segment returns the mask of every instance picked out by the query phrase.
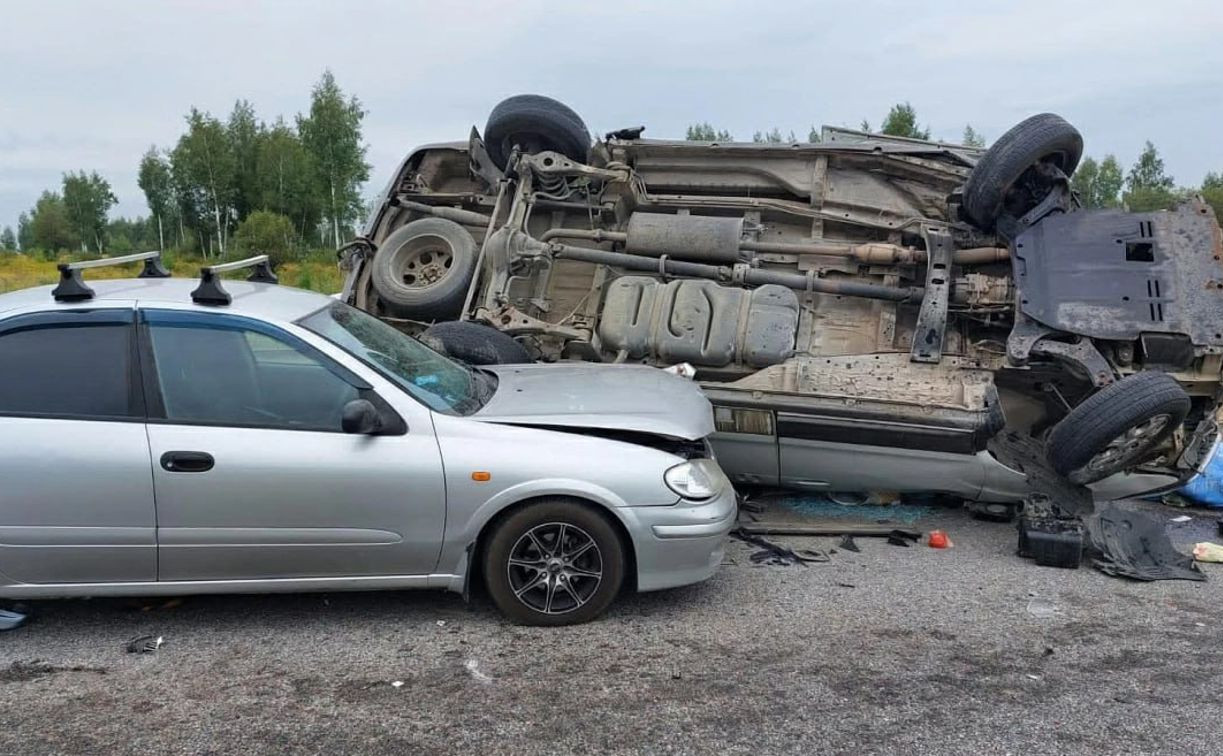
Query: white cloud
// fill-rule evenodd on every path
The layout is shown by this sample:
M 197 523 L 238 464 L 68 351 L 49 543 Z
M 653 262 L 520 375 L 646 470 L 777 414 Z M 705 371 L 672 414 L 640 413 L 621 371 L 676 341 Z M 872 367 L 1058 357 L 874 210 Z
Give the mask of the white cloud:
M 375 171 L 366 193 L 378 192 L 402 155 L 417 143 L 462 138 L 501 97 L 524 91 L 544 92 L 565 100 L 586 117 L 593 133 L 644 122 L 651 136 L 679 135 L 692 120 L 708 120 L 742 138 L 773 126 L 802 133 L 820 123 L 856 125 L 864 116 L 877 124 L 891 103 L 909 100 L 938 137 L 953 138 L 970 122 L 991 139 L 1032 111 L 1057 110 L 1081 127 L 1092 155 L 1113 152 L 1127 165 L 1147 137 L 1157 142 L 1172 173 L 1184 183 L 1196 183 L 1207 170 L 1223 170 L 1223 141 L 1216 136 L 1223 117 L 1223 6 L 1208 1 L 1028 2 L 864 2 L 853 4 L 703 2 L 558 4 L 535 0 L 455 3 L 384 1 L 363 3 L 218 1 L 165 3 L 8 1 L 4 13 L 6 38 L 0 52 L 0 225 L 9 224 L 66 170 L 98 170 L 111 180 L 121 200 L 117 212 L 130 215 L 146 211 L 134 178 L 140 156 L 150 143 L 169 147 L 181 132 L 183 115 L 192 105 L 224 115 L 238 98 L 250 99 L 265 120 L 306 109 L 311 85 L 326 66 L 369 109 L 365 130 Z

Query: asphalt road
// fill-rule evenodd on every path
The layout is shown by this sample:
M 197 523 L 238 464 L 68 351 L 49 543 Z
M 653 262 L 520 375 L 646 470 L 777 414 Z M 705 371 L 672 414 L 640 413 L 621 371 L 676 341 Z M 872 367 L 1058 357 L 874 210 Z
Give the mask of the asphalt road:
M 445 592 L 189 598 L 176 607 L 141 610 L 137 602 L 100 600 L 40 603 L 33 623 L 0 636 L 0 731 L 8 754 L 61 752 L 562 753 L 589 751 L 796 753 L 1216 753 L 1223 733 L 1223 566 L 1208 568 L 1208 583 L 1133 583 L 1085 568 L 1074 571 L 1040 568 L 1014 555 L 1014 526 L 974 522 L 959 512 L 940 512 L 920 524 L 946 528 L 955 543 L 954 549 L 902 548 L 860 538 L 861 553 L 837 552 L 829 563 L 807 566 L 752 566 L 747 545 L 733 543 L 719 576 L 697 587 L 623 598 L 605 619 L 586 626 L 548 630 L 508 626 L 483 600 L 469 605 Z M 153 655 L 126 654 L 123 642 L 145 633 L 164 635 L 165 645 Z M 793 545 L 832 546 L 831 539 L 793 539 Z M 1034 616 L 1028 607 L 1052 609 L 1052 616 Z M 1191 523 L 1178 538 L 1197 538 Z

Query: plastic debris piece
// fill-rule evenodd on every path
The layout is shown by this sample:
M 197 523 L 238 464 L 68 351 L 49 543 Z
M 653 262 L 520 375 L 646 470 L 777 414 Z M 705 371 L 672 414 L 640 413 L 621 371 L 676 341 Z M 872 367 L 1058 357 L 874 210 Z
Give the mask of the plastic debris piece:
M 439 627 L 443 627 L 447 624 L 445 620 L 438 620 L 435 624 Z
M 1193 556 L 1195 560 L 1203 562 L 1216 562 L 1223 563 L 1223 545 L 1210 542 L 1198 542 L 1193 549 Z
M 1179 515 L 1181 516 L 1174 517 L 1170 519 L 1170 522 L 1175 523 L 1182 523 L 1187 522 L 1193 519 L 1191 516 L 1185 515 Z
M 1052 617 L 1060 613 L 1059 609 L 1053 601 L 1043 598 L 1037 597 L 1029 600 L 1027 607 L 1027 612 L 1032 616 L 1039 618 L 1047 618 Z
M 940 530 L 934 530 L 929 533 L 928 545 L 933 548 L 940 549 L 945 549 L 953 547 L 953 543 L 944 531 Z
M 490 684 L 493 680 L 493 678 L 479 670 L 479 665 L 477 659 L 470 659 L 465 662 L 465 668 L 474 680 L 483 684 Z
M 128 653 L 152 653 L 158 650 L 164 643 L 164 638 L 160 636 L 144 635 L 146 636 L 139 636 L 127 642 L 125 648 Z
M 392 687 L 397 689 L 403 687 L 404 682 L 400 680 L 396 680 L 389 683 Z
M 688 379 L 693 379 L 697 373 L 695 369 L 690 363 L 684 362 L 661 369 L 667 373 Z
M 17 611 L 0 609 L 0 631 L 11 630 L 18 628 L 27 620 L 27 614 Z
M 857 545 L 852 535 L 846 534 L 842 538 L 838 544 L 838 547 L 850 552 L 860 553 L 860 549 Z
M 1106 502 L 1097 505 L 1096 513 L 1085 521 L 1094 550 L 1099 554 L 1092 559 L 1093 566 L 1107 574 L 1145 581 L 1175 579 L 1202 581 L 1207 576 L 1199 570 L 1193 559 L 1175 548 L 1166 532 L 1166 522 L 1163 517 L 1129 507 L 1117 502 Z

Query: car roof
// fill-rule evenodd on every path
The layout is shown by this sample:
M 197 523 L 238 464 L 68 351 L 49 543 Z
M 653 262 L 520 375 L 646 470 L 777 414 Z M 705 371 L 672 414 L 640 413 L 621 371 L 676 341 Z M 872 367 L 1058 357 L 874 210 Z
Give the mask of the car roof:
M 41 310 L 95 308 L 111 302 L 130 304 L 134 300 L 142 306 L 156 306 L 160 304 L 173 304 L 178 307 L 203 311 L 245 315 L 267 320 L 292 321 L 319 310 L 336 300 L 325 295 L 280 285 L 224 280 L 221 285 L 232 297 L 231 305 L 224 306 L 193 304 L 191 293 L 200 285 L 199 279 L 177 278 L 115 279 L 89 280 L 86 275 L 85 282 L 95 293 L 92 299 L 58 303 L 52 295 L 53 286 L 36 287 L 0 295 L 0 313 L 17 309 L 37 308 Z

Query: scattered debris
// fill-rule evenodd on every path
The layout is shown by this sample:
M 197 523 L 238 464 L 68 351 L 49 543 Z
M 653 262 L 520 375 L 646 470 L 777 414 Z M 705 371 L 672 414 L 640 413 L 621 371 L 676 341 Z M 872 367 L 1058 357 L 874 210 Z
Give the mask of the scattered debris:
M 681 363 L 662 368 L 662 371 L 674 375 L 691 380 L 695 377 L 696 373 L 694 366 L 686 362 Z
M 887 543 L 894 546 L 907 547 L 911 546 L 911 542 L 917 542 L 920 538 L 920 533 L 912 534 L 908 532 L 897 529 L 890 531 L 887 535 Z
M 934 530 L 929 533 L 928 544 L 931 548 L 944 549 L 951 548 L 954 544 L 944 531 L 940 530 Z
M 1164 518 L 1123 506 L 1116 501 L 1098 504 L 1096 513 L 1085 521 L 1093 548 L 1097 553 L 1091 561 L 1096 568 L 1107 574 L 1146 581 L 1172 579 L 1202 581 L 1207 576 L 1198 569 L 1192 558 L 1175 549 L 1167 534 Z
M 756 522 L 740 525 L 739 529 L 745 533 L 757 535 L 806 536 L 835 536 L 839 535 L 869 537 L 888 537 L 897 535 L 915 542 L 921 538 L 921 531 L 884 524 L 839 523 L 825 521 L 819 524 L 801 525 L 785 523 Z
M 1173 523 L 1182 523 L 1190 521 L 1193 519 L 1191 516 L 1185 515 L 1181 515 L 1176 517 L 1171 518 L 1169 521 Z
M 402 680 L 396 680 L 389 683 L 392 687 L 397 689 L 403 687 L 404 683 Z
M 493 678 L 479 670 L 477 659 L 470 659 L 465 662 L 465 668 L 472 678 L 478 682 L 484 684 L 489 684 L 493 682 Z
M 1027 611 L 1031 616 L 1039 618 L 1047 618 L 1052 617 L 1061 613 L 1055 603 L 1048 599 L 1038 597 L 1030 599 L 1027 605 Z
M 12 630 L 17 628 L 24 624 L 28 617 L 26 613 L 13 610 L 0 609 L 0 631 Z
M 1196 561 L 1207 562 L 1223 562 L 1223 545 L 1217 544 L 1210 542 L 1198 542 L 1193 549 L 1193 556 Z
M 851 534 L 845 534 L 838 543 L 838 547 L 851 552 L 860 553 L 860 550 Z
M 1018 553 L 1021 557 L 1033 559 L 1037 565 L 1074 569 L 1082 562 L 1084 538 L 1082 522 L 1075 516 L 1066 512 L 1045 495 L 1035 494 L 1025 502 L 1024 509 L 1018 523 Z
M 786 566 L 794 564 L 820 563 L 830 561 L 830 557 L 826 554 L 817 550 L 805 549 L 791 549 L 764 538 L 759 535 L 747 531 L 742 526 L 730 532 L 731 536 L 746 543 L 756 546 L 760 549 L 749 557 L 751 562 L 757 565 Z
M 439 620 L 435 622 L 438 627 L 443 627 L 447 624 L 445 620 Z
M 128 653 L 151 653 L 157 651 L 164 643 L 164 638 L 160 636 L 145 635 L 134 638 L 126 643 L 125 648 Z

